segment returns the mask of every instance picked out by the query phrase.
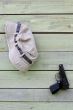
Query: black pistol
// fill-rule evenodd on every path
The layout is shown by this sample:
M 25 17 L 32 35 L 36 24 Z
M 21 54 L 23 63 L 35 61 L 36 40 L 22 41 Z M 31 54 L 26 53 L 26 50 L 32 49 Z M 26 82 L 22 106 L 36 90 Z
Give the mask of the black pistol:
M 51 86 L 50 85 L 50 90 L 52 94 L 54 94 L 60 90 L 60 89 L 64 90 L 69 89 L 69 83 L 64 69 L 63 64 L 60 64 L 59 67 L 58 79 L 56 79 L 57 81 L 57 83 L 56 83 Z

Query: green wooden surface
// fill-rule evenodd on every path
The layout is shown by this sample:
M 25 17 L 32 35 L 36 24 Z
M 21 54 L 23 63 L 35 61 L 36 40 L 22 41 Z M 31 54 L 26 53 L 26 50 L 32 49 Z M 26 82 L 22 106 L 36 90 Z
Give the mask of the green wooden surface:
M 56 82 L 55 79 L 55 74 L 59 72 L 57 71 L 29 71 L 25 73 L 22 73 L 18 71 L 0 71 L 0 88 L 28 88 L 26 89 L 31 88 L 40 88 L 38 89 L 43 88 L 49 88 L 50 85 Z M 68 77 L 68 79 L 70 83 L 70 87 L 72 90 L 73 86 L 73 82 L 72 84 L 73 80 L 73 71 L 66 71 L 66 73 Z M 49 95 L 51 95 L 50 92 Z M 4 82 L 6 83 L 3 83 Z
M 58 15 L 0 15 L 0 32 L 4 32 L 4 25 L 6 21 L 20 21 L 24 23 L 27 22 L 29 24 L 30 24 L 31 27 L 33 32 L 73 32 L 73 15 L 66 15 L 62 14 L 64 15 L 60 15 L 56 14 Z
M 34 65 L 31 66 L 30 70 L 58 70 L 58 65 L 63 63 L 65 67 L 66 70 L 73 70 L 73 52 L 39 52 L 39 56 L 37 61 L 36 61 Z M 0 70 L 15 70 L 14 66 L 10 63 L 8 56 L 8 52 L 0 52 L 0 62 L 1 60 L 0 66 Z
M 0 110 L 49 110 L 47 109 L 56 110 L 68 110 L 73 109 L 73 0 L 0 0 Z M 6 42 L 5 34 L 4 25 L 6 21 L 20 21 L 24 23 L 27 22 L 29 23 L 32 29 L 32 33 L 33 31 L 39 53 L 39 57 L 36 63 L 32 66 L 28 72 L 24 73 L 17 71 L 10 62 L 8 56 L 8 48 Z M 66 91 L 61 91 L 57 94 L 53 96 L 50 92 L 49 87 L 51 84 L 55 83 L 55 75 L 58 71 L 58 66 L 60 63 L 64 64 L 65 69 L 70 83 L 70 89 Z
M 12 102 L 16 101 L 19 102 L 17 101 L 22 102 L 20 101 L 29 102 L 54 102 L 52 101 L 57 102 L 65 102 L 63 101 L 69 102 L 73 102 L 73 90 L 70 89 L 66 91 L 61 91 L 55 95 L 50 94 L 50 90 L 48 89 L 0 89 L 0 101 L 14 101 Z
M 36 42 L 38 50 L 39 52 L 43 51 L 41 52 L 45 51 L 43 52 L 47 51 L 50 52 L 48 51 L 53 51 L 51 52 L 56 51 L 64 51 L 65 52 L 66 51 L 71 52 L 69 51 L 73 51 L 73 34 L 34 34 L 34 35 Z M 8 51 L 8 49 L 6 39 L 5 34 L 0 34 L 0 50 L 1 52 L 4 51 L 2 52 Z
M 73 0 L 0 0 L 1 8 L 1 13 L 6 13 L 4 14 L 11 13 L 9 14 L 14 13 L 12 14 L 16 13 L 14 14 L 19 13 L 19 14 L 26 13 L 72 13 L 73 11 L 73 7 L 72 3 L 73 5 Z
M 42 110 L 40 109 L 45 110 L 49 110 L 47 109 L 56 110 L 62 110 L 62 109 L 66 110 L 70 110 L 71 109 L 72 110 L 73 108 L 73 102 L 68 102 L 70 103 L 66 102 L 61 102 L 57 103 L 59 102 L 52 103 L 54 102 L 50 103 L 52 102 L 49 103 L 45 102 L 47 103 L 39 102 L 41 103 L 37 102 L 32 103 L 34 102 L 0 102 L 0 109 L 3 110 L 21 110 L 19 109 L 24 110 Z

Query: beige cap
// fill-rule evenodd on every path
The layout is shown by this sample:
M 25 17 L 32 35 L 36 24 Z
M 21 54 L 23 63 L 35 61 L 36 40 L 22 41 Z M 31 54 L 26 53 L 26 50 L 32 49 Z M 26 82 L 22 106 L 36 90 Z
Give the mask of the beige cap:
M 21 71 L 25 71 L 29 69 L 29 68 L 36 60 L 38 56 L 38 54 L 34 38 L 30 28 L 25 24 L 19 22 L 15 23 L 17 22 L 7 22 L 5 25 L 5 30 L 7 42 L 9 50 L 9 58 L 11 62 L 17 69 Z

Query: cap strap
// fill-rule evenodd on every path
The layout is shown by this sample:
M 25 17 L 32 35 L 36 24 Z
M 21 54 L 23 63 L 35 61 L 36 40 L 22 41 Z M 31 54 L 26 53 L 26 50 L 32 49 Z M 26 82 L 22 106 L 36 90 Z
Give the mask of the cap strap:
M 17 33 L 19 33 L 21 25 L 19 22 L 18 22 L 16 30 L 16 35 L 15 33 L 14 40 L 15 44 L 16 43 L 15 47 L 16 47 L 24 59 L 30 64 L 32 64 L 32 61 L 26 56 L 22 50 L 18 45 L 16 38 L 18 34 Z

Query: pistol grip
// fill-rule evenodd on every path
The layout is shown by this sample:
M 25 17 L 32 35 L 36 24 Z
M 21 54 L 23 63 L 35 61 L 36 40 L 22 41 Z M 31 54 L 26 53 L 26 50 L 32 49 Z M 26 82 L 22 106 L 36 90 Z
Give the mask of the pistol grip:
M 60 84 L 58 83 L 53 84 L 51 87 L 50 85 L 50 90 L 52 94 L 54 94 L 60 90 Z

